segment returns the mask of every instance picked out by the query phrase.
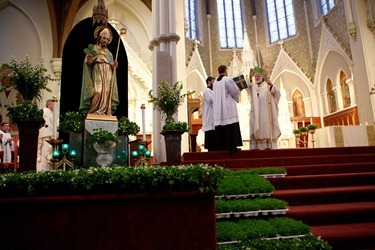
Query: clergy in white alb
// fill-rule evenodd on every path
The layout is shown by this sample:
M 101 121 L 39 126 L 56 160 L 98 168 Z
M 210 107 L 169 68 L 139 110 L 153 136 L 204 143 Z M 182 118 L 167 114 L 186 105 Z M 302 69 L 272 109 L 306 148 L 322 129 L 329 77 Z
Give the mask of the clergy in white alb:
M 204 132 L 204 148 L 208 150 L 209 151 L 215 151 L 216 149 L 216 142 L 215 129 L 213 115 L 213 90 L 212 90 L 215 79 L 214 77 L 209 76 L 206 80 L 207 87 L 203 93 L 202 118 L 202 129 Z
M 236 103 L 240 102 L 239 101 L 240 91 L 233 79 L 227 76 L 227 67 L 224 65 L 220 65 L 218 69 L 220 75 L 214 83 L 213 86 L 213 113 L 216 137 L 218 150 L 226 150 L 233 151 L 240 150 L 237 146 L 242 146 L 242 140 L 239 122 L 237 107 Z
M 11 148 L 13 140 L 10 133 L 8 132 L 9 130 L 9 123 L 5 122 L 2 123 L 2 128 L 0 131 L 0 132 L 2 135 L 1 140 L 1 144 L 3 152 L 3 157 L 2 162 L 4 163 L 8 163 L 12 162 L 12 157 Z
M 262 68 L 256 67 L 250 71 L 250 82 L 248 91 L 251 96 L 250 125 L 250 149 L 256 149 L 277 148 L 277 140 L 281 134 L 278 121 L 278 103 L 281 96 L 280 92 L 267 77 L 267 74 Z M 252 76 L 254 76 L 255 83 L 252 82 Z
M 50 160 L 52 157 L 52 145 L 46 141 L 52 139 L 53 133 L 54 132 L 53 123 L 54 116 L 53 115 L 53 101 L 54 100 L 50 99 L 46 101 L 46 106 L 43 110 L 43 116 L 45 121 L 45 125 L 39 130 L 38 142 L 37 159 L 37 172 L 43 171 L 52 170 L 53 166 Z

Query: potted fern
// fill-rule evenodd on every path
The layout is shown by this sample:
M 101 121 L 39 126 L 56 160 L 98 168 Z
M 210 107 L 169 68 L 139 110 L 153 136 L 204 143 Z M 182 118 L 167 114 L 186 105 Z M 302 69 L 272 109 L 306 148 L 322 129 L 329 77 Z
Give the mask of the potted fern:
M 4 91 L 9 88 L 12 88 L 18 92 L 18 105 L 14 106 L 7 106 L 8 116 L 13 123 L 17 124 L 20 136 L 20 171 L 32 170 L 36 170 L 36 166 L 37 144 L 39 129 L 44 123 L 43 115 L 43 111 L 37 108 L 35 101 L 41 101 L 43 94 L 43 90 L 50 92 L 52 91 L 47 86 L 49 81 L 53 80 L 50 76 L 46 74 L 47 70 L 41 63 L 33 66 L 28 56 L 24 60 L 18 61 L 14 57 L 10 57 L 10 63 L 1 65 L 2 68 L 8 67 L 10 70 L 7 79 L 7 85 L 1 88 L 0 92 Z
M 179 106 L 182 105 L 187 94 L 182 94 L 181 92 L 183 88 L 182 84 L 179 81 L 171 85 L 166 81 L 162 81 L 158 86 L 156 96 L 152 95 L 152 90 L 150 90 L 149 95 L 149 102 L 152 102 L 154 105 L 154 109 L 157 109 L 165 118 L 165 125 L 163 126 L 161 134 L 163 135 L 165 139 L 167 158 L 167 165 L 177 165 L 180 163 L 181 151 L 181 135 L 189 130 L 189 128 L 186 122 L 179 122 L 174 120 L 173 116 L 177 111 Z

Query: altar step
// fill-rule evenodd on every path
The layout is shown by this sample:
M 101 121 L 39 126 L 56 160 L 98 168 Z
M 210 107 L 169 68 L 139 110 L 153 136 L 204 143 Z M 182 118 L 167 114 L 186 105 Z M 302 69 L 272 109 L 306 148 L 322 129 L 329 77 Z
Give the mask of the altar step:
M 184 153 L 181 159 L 181 163 L 184 164 L 206 163 L 212 166 L 217 165 L 234 170 L 271 166 L 279 166 L 283 167 L 294 166 L 306 166 L 308 169 L 308 165 L 339 164 L 347 165 L 346 168 L 356 168 L 360 162 L 369 165 L 375 164 L 375 149 L 374 145 L 369 147 L 353 147 L 331 148 L 316 148 L 284 149 L 260 150 L 244 150 L 233 152 L 224 151 L 212 152 L 200 152 Z M 367 169 L 368 168 L 359 166 L 361 168 Z M 311 167 L 316 168 L 316 166 L 312 166 Z
M 286 178 L 269 178 L 270 182 L 276 187 L 272 197 L 288 201 L 289 209 L 285 216 L 300 220 L 312 227 L 312 232 L 316 237 L 320 236 L 327 241 L 336 249 L 375 249 L 375 146 L 364 147 L 317 148 L 258 150 L 243 150 L 235 153 L 225 152 L 190 153 L 184 154 L 182 158 L 182 164 L 202 162 L 212 166 L 216 164 L 232 170 L 247 169 L 261 167 L 285 167 L 287 171 Z

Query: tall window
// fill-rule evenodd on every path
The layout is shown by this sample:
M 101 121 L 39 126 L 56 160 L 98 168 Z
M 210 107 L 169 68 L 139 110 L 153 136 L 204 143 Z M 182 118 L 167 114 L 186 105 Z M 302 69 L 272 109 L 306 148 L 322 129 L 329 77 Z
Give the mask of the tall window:
M 219 25 L 220 47 L 223 48 L 243 48 L 243 26 L 242 17 L 241 0 L 218 0 L 217 3 L 218 15 Z
M 329 78 L 327 81 L 326 89 L 327 93 L 328 105 L 329 109 L 329 113 L 332 113 L 337 111 L 337 103 L 336 92 L 334 88 L 331 80 Z
M 322 14 L 325 15 L 335 6 L 336 2 L 336 0 L 320 0 L 321 6 Z
M 270 38 L 270 42 L 273 43 L 296 35 L 296 28 L 294 16 L 293 1 L 291 0 L 266 0 L 268 19 L 269 32 Z
M 187 37 L 194 40 L 197 39 L 199 39 L 199 31 L 198 10 L 197 6 L 198 2 L 197 0 L 185 0 L 185 9 L 187 22 L 188 24 L 188 28 Z

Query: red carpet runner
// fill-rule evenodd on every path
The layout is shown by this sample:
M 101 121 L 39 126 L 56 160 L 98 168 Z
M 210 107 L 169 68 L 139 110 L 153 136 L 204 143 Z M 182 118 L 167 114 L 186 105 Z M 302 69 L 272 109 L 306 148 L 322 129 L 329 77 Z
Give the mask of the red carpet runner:
M 273 197 L 285 200 L 289 203 L 289 211 L 285 216 L 300 220 L 312 227 L 312 233 L 316 236 L 320 236 L 327 241 L 336 249 L 375 249 L 375 146 L 365 147 L 319 148 L 315 149 L 302 148 L 298 149 L 244 150 L 232 153 L 228 152 L 207 152 L 185 153 L 182 157 L 182 164 L 197 163 L 206 163 L 210 165 L 217 165 L 234 170 L 261 167 L 285 167 L 287 171 L 286 178 L 269 179 L 275 187 Z

